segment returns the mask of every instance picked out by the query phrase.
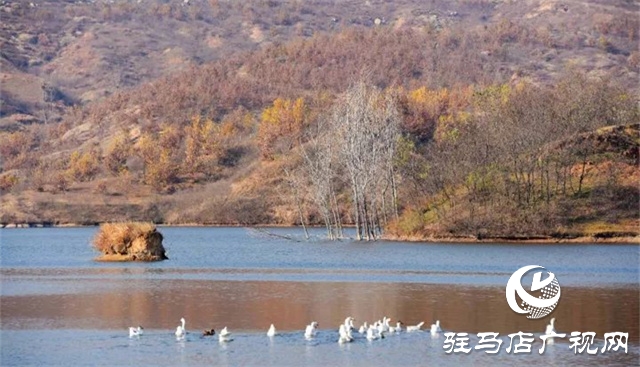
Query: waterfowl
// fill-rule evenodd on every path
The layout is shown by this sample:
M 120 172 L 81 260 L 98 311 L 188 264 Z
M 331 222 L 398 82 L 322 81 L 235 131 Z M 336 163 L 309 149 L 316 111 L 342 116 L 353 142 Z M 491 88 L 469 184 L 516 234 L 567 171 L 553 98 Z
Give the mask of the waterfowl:
M 345 319 L 344 324 L 347 330 L 350 330 L 355 329 L 354 324 L 354 320 L 356 320 L 352 317 L 350 316 Z
M 390 320 L 392 319 L 385 317 L 383 317 L 382 332 L 389 332 L 390 328 Z
M 338 342 L 341 344 L 351 342 L 353 341 L 353 338 L 351 334 L 351 330 L 346 327 L 345 324 L 341 324 L 339 328 L 339 338 Z
M 215 331 L 212 327 L 212 329 L 205 329 L 202 334 L 204 336 L 211 336 L 215 335 Z
M 271 324 L 270 327 L 267 332 L 267 336 L 272 337 L 276 335 L 277 333 L 274 324 Z
M 553 318 L 549 321 L 551 322 L 546 326 L 545 334 L 547 335 L 551 335 L 556 333 L 554 326 L 555 318 Z
M 379 338 L 378 333 L 377 326 L 371 324 L 367 330 L 366 338 L 369 340 L 375 340 Z
M 425 322 L 420 322 L 420 323 L 414 326 L 407 326 L 406 330 L 407 332 L 411 332 L 420 331 L 421 328 L 424 323 Z
M 129 337 L 134 337 L 143 335 L 143 331 L 144 329 L 140 326 L 136 327 L 129 327 Z
M 435 324 L 432 324 L 430 330 L 431 334 L 436 334 L 442 332 L 442 330 L 440 327 L 440 322 L 438 319 Z
M 184 318 L 181 318 L 180 321 L 181 321 L 181 325 L 177 326 L 175 333 L 176 338 L 180 339 L 185 337 L 186 335 L 185 323 L 186 323 Z
M 390 319 L 386 318 L 388 317 L 383 317 L 382 321 L 377 321 L 376 323 L 378 334 L 381 336 L 385 333 L 389 331 L 389 326 L 388 324 Z
M 402 324 L 404 324 L 400 321 L 398 321 L 395 327 L 390 326 L 389 328 L 389 332 L 392 333 L 400 333 L 402 330 Z
M 219 336 L 219 341 L 222 342 L 228 342 L 232 340 L 231 337 L 231 332 L 229 332 L 227 327 L 226 326 L 220 331 Z
M 367 322 L 365 321 L 361 326 L 358 331 L 361 334 L 365 334 L 367 332 L 368 326 Z
M 308 339 L 309 338 L 315 337 L 317 328 L 318 327 L 318 323 L 314 321 L 311 324 L 307 325 L 304 336 Z

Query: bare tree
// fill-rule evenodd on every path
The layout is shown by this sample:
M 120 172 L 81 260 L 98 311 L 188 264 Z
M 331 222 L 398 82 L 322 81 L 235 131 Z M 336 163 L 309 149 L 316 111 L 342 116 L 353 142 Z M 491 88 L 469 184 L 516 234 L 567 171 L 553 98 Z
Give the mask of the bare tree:
M 327 230 L 327 235 L 330 239 L 334 239 L 342 237 L 342 226 L 334 190 L 334 182 L 337 178 L 335 148 L 331 133 L 325 129 L 326 123 L 321 119 L 317 126 L 317 131 L 312 134 L 305 145 L 301 147 L 301 151 L 304 161 L 305 172 L 310 182 L 311 196 L 321 215 Z
M 389 186 L 393 181 L 394 169 L 393 164 L 399 136 L 399 125 L 400 117 L 393 97 L 363 83 L 359 82 L 350 88 L 336 105 L 329 121 L 330 129 L 335 135 L 335 140 L 339 149 L 339 161 L 346 172 L 351 189 L 356 236 L 358 240 L 365 239 L 371 240 L 379 237 L 381 233 L 380 213 L 384 205 Z
M 283 170 L 285 175 L 286 180 L 289 185 L 293 191 L 295 204 L 298 212 L 299 218 L 305 234 L 305 237 L 308 241 L 309 236 L 305 221 L 305 218 L 303 214 L 302 205 L 301 189 L 302 185 L 299 175 L 295 172 L 291 172 L 286 166 Z

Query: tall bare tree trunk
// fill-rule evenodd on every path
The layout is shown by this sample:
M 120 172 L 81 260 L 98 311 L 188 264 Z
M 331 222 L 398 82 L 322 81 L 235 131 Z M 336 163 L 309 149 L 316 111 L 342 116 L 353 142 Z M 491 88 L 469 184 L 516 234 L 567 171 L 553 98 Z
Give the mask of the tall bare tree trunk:
M 340 212 L 340 210 L 335 193 L 332 186 L 331 190 L 332 210 L 332 211 L 334 218 L 335 228 L 336 226 L 338 238 L 344 238 L 342 222 Z
M 358 193 L 357 186 L 356 184 L 353 184 L 353 190 L 354 194 L 353 197 L 354 215 L 354 219 L 356 230 L 356 239 L 358 240 L 362 240 L 361 232 L 360 219 L 360 212 L 359 197 Z
M 391 178 L 392 196 L 393 212 L 394 210 L 395 219 L 398 220 L 399 218 L 398 209 L 397 202 L 398 204 L 397 189 L 395 179 L 395 175 L 392 169 L 390 174 Z

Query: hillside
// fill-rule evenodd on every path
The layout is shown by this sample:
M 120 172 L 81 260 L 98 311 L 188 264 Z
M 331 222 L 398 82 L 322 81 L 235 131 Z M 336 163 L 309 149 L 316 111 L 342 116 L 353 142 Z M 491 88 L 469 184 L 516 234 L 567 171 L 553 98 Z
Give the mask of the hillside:
M 59 120 L 69 106 L 100 100 L 114 93 L 168 74 L 240 53 L 347 29 L 369 29 L 377 26 L 385 29 L 440 30 L 444 33 L 441 51 L 445 52 L 454 45 L 464 42 L 466 47 L 479 48 L 457 62 L 476 62 L 480 52 L 485 66 L 489 60 L 499 74 L 522 71 L 542 80 L 551 78 L 569 63 L 598 72 L 610 71 L 633 86 L 640 60 L 637 50 L 638 4 L 633 2 L 579 1 L 530 0 L 524 2 L 469 0 L 455 2 L 435 0 L 427 2 L 413 0 L 393 1 L 264 1 L 240 2 L 220 0 L 158 1 L 149 0 L 97 1 L 21 1 L 3 1 L 0 5 L 1 26 L 0 30 L 2 82 L 2 109 L 0 115 L 0 129 L 15 129 L 24 124 Z M 461 39 L 460 33 L 489 27 L 492 32 L 476 39 Z M 430 82 L 437 85 L 450 84 L 449 75 Z M 513 47 L 515 43 L 542 43 L 531 47 Z M 465 79 L 477 72 L 473 68 L 465 72 Z M 353 53 L 350 62 L 362 62 Z M 440 67 L 433 60 L 431 67 Z
M 609 126 L 550 143 L 539 152 L 537 167 L 531 170 L 532 196 L 525 200 L 510 196 L 505 186 L 514 182 L 505 182 L 485 170 L 481 188 L 471 186 L 468 182 L 453 189 L 450 197 L 445 200 L 443 192 L 423 198 L 405 211 L 399 220 L 391 225 L 385 237 L 397 239 L 417 239 L 434 238 L 454 240 L 555 240 L 590 239 L 603 240 L 624 237 L 628 239 L 640 235 L 640 221 L 638 217 L 640 198 L 638 187 L 640 180 L 640 124 L 624 126 Z M 579 152 L 580 158 L 572 162 L 565 162 L 567 152 Z M 548 164 L 553 167 L 551 174 L 544 166 Z M 513 201 L 520 201 L 516 206 Z
M 444 1 L 433 2 L 427 6 L 421 1 L 410 0 L 397 2 L 363 1 L 258 1 L 244 2 L 217 0 L 162 1 L 158 0 L 86 1 L 21 1 L 3 1 L 0 5 L 1 26 L 0 31 L 2 82 L 2 110 L 0 114 L 0 129 L 15 129 L 25 123 L 59 121 L 67 107 L 100 100 L 114 93 L 166 75 L 244 52 L 255 50 L 296 39 L 309 38 L 320 33 L 339 31 L 347 27 L 368 28 L 375 26 L 375 18 L 384 23 L 418 28 L 443 23 L 458 22 L 460 18 L 478 18 L 484 6 L 461 3 L 452 8 Z M 463 11 L 465 17 L 451 15 L 453 10 Z
M 545 157 L 537 150 L 610 125 L 623 126 L 638 123 L 638 4 L 630 2 L 578 1 L 548 1 L 502 2 L 476 1 L 324 2 L 270 1 L 245 3 L 191 0 L 187 2 L 65 2 L 60 7 L 44 0 L 31 8 L 26 1 L 2 5 L 8 21 L 3 22 L 3 99 L 0 150 L 2 158 L 0 223 L 95 223 L 118 220 L 141 220 L 177 224 L 285 224 L 326 222 L 327 211 L 342 224 L 356 221 L 343 164 L 331 175 L 332 204 L 323 209 L 304 157 L 324 135 L 326 123 L 349 95 L 348 89 L 360 80 L 378 92 L 378 99 L 391 99 L 399 117 L 397 153 L 392 170 L 394 199 L 382 181 L 370 198 L 378 222 L 399 235 L 531 235 L 515 231 L 525 223 L 537 235 L 560 231 L 570 232 L 597 222 L 636 227 L 638 217 L 629 206 L 624 213 L 605 220 L 602 213 L 588 211 L 601 203 L 584 199 L 603 195 L 584 174 L 580 190 L 536 193 L 548 197 L 544 206 L 532 199 L 526 202 L 516 192 L 531 193 L 532 180 L 539 180 L 533 159 Z M 469 196 L 471 182 L 497 168 L 503 181 L 515 181 L 505 193 Z M 637 165 L 597 163 L 616 168 L 611 174 L 625 195 L 637 195 Z M 552 168 L 573 175 L 584 152 L 571 149 L 564 151 L 562 165 L 545 165 L 542 181 L 550 185 Z M 512 212 L 513 222 L 502 228 L 491 227 L 503 220 L 476 213 L 493 211 L 496 204 L 502 213 Z M 444 195 L 471 206 L 448 203 L 455 211 L 433 203 Z M 477 152 L 486 149 L 484 161 L 467 160 L 463 150 Z M 505 156 L 522 163 L 506 173 L 501 171 Z M 600 157 L 600 162 L 618 162 L 621 152 L 614 150 Z M 585 213 L 582 220 L 570 220 L 572 204 Z M 541 211 L 553 207 L 552 220 L 543 224 Z M 605 199 L 616 206 L 616 194 Z M 34 36 L 47 33 L 49 42 Z M 533 125 L 540 134 L 527 133 Z

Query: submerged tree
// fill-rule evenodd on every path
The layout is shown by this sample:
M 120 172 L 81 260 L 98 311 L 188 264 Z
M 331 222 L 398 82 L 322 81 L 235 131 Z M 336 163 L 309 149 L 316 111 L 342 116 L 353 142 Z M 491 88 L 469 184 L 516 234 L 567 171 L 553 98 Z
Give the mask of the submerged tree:
M 400 116 L 393 96 L 360 82 L 349 89 L 337 103 L 322 126 L 323 133 L 310 140 L 303 152 L 312 187 L 314 200 L 327 226 L 330 238 L 336 238 L 341 232 L 341 223 L 335 191 L 335 185 L 342 171 L 351 190 L 351 203 L 353 207 L 353 219 L 356 229 L 357 240 L 365 239 L 370 240 L 379 238 L 389 213 L 396 212 L 396 194 L 394 176 L 394 160 L 399 133 Z
M 327 234 L 330 239 L 336 239 L 343 237 L 342 228 L 342 222 L 338 204 L 336 197 L 336 187 L 339 176 L 337 171 L 338 165 L 336 152 L 337 152 L 336 142 L 333 134 L 326 120 L 321 120 L 317 125 L 317 130 L 309 137 L 307 142 L 301 150 L 304 161 L 304 171 L 310 183 L 311 195 L 313 202 L 319 211 L 327 230 Z

